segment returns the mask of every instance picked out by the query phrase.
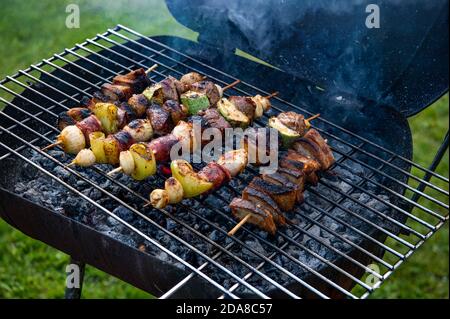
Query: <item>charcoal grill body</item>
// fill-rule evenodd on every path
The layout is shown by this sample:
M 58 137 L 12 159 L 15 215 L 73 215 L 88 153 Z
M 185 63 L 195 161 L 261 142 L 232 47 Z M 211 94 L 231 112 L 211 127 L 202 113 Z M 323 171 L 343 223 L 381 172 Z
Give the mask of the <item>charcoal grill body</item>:
M 336 68 L 333 55 L 327 55 L 332 48 L 326 46 L 326 32 L 321 33 L 321 43 L 325 46 L 323 52 L 310 48 L 305 44 L 298 51 L 306 50 L 305 61 L 297 55 L 288 63 L 283 63 L 283 57 L 292 53 L 292 47 L 286 44 L 292 40 L 288 34 L 279 48 L 262 46 L 250 41 L 245 29 L 240 29 L 235 20 L 230 20 L 228 15 L 214 16 L 208 11 L 223 8 L 225 1 L 202 1 L 171 1 L 167 3 L 177 18 L 195 30 L 208 30 L 198 43 L 171 37 L 160 37 L 155 39 L 205 63 L 204 72 L 208 74 L 207 64 L 233 75 L 266 91 L 279 91 L 281 96 L 311 114 L 320 112 L 324 118 L 407 159 L 412 160 L 412 139 L 406 116 L 417 113 L 448 90 L 448 73 L 437 66 L 442 62 L 420 64 L 420 71 L 411 67 L 419 60 L 409 59 L 408 65 L 399 65 L 400 72 L 379 77 L 367 87 L 358 85 L 366 77 L 373 77 L 367 61 L 358 67 L 366 71 L 359 80 L 351 79 L 352 71 L 347 63 L 341 64 Z M 22 162 L 12 157 L 1 160 L 0 175 L 0 215 L 10 224 L 28 235 L 70 255 L 75 259 L 92 265 L 156 296 L 160 296 L 192 272 L 179 268 L 103 234 L 68 217 L 26 200 L 13 192 L 14 179 L 24 175 Z M 204 298 L 220 296 L 220 291 L 197 276 L 173 293 L 172 297 Z M 316 28 L 326 28 L 325 21 L 332 21 L 333 16 L 317 14 L 318 24 L 311 23 L 312 16 L 305 14 L 302 26 L 305 34 L 315 34 Z M 354 283 L 330 267 L 322 265 L 316 270 L 334 278 L 335 282 L 349 291 Z M 330 297 L 345 297 L 342 293 L 317 280 L 313 274 L 306 274 L 303 279 L 308 283 L 318 287 Z M 338 128 L 318 122 L 318 127 L 336 136 L 356 144 L 359 140 Z M 359 278 L 363 273 L 360 268 L 350 265 L 343 257 L 335 256 L 331 262 Z M 277 68 L 269 67 L 235 55 L 234 48 L 239 48 L 256 56 L 267 60 Z M 388 166 L 383 168 L 384 173 L 403 183 L 407 183 L 407 176 Z M 300 296 L 314 297 L 303 285 L 296 283 L 286 287 Z M 404 193 L 403 187 L 389 179 L 383 179 L 382 184 L 400 195 Z M 49 102 L 26 88 L 21 94 L 46 106 Z M 217 41 L 215 36 L 220 26 L 226 26 L 230 41 Z M 375 228 L 368 228 L 368 235 L 383 243 L 386 235 Z M 412 208 L 407 203 L 392 195 L 389 202 L 408 211 Z M 372 250 L 376 256 L 383 256 L 384 249 L 375 249 L 369 241 L 362 241 L 359 246 Z M 95 73 L 106 76 L 104 70 L 87 64 L 82 59 L 74 63 L 90 69 Z M 372 261 L 355 249 L 348 255 L 366 264 Z M 433 84 L 427 88 L 417 84 L 413 76 L 420 74 Z M 41 75 L 40 79 L 51 86 L 62 88 L 61 83 L 46 75 Z M 380 226 L 395 234 L 400 233 L 400 228 L 390 223 Z M 410 163 L 398 160 L 395 165 L 406 172 L 410 172 Z M 98 53 L 113 60 L 124 61 L 113 53 L 103 50 Z M 285 297 L 284 293 L 275 288 L 265 293 L 272 297 Z M 402 223 L 406 221 L 405 216 L 395 211 L 389 216 Z M 442 15 L 437 15 L 431 30 L 442 27 Z M 137 48 L 132 42 L 122 44 L 148 56 L 148 51 Z M 10 117 L 21 118 L 21 114 L 15 110 L 7 107 L 6 111 Z M 361 147 L 365 152 L 377 152 L 377 148 L 365 143 Z M 85 82 L 71 79 L 78 88 L 89 89 Z M 336 73 L 347 74 L 336 86 L 334 81 Z M 55 93 L 40 86 L 35 88 L 51 96 Z M 116 51 L 124 55 L 131 55 L 122 47 L 114 47 Z M 67 78 L 63 71 L 56 70 L 51 73 L 62 78 Z M 165 53 L 183 62 L 183 57 L 169 51 Z M 368 158 L 367 163 L 377 167 L 380 161 Z M 400 89 L 411 84 L 416 89 L 406 92 Z M 436 47 L 442 47 L 442 42 L 426 36 L 427 41 L 436 40 Z M 431 54 L 418 50 L 413 57 Z M 100 61 L 98 55 L 93 54 L 89 57 L 94 61 Z M 448 3 L 438 1 L 434 4 L 440 8 Z M 316 12 L 320 12 L 325 2 L 320 1 Z M 22 99 L 16 98 L 13 103 L 21 105 Z M 448 47 L 446 52 L 439 52 L 439 56 L 448 56 Z M 65 65 L 64 70 L 72 71 L 73 66 Z M 10 138 L 5 134 L 0 134 L 2 141 Z M 284 104 L 284 111 L 290 110 L 290 104 Z M 187 15 L 186 12 L 199 13 L 199 16 Z M 256 297 L 250 293 L 245 293 L 243 297 Z M 264 7 L 261 1 L 256 1 L 256 5 Z M 208 20 L 208 16 L 216 18 L 215 22 Z

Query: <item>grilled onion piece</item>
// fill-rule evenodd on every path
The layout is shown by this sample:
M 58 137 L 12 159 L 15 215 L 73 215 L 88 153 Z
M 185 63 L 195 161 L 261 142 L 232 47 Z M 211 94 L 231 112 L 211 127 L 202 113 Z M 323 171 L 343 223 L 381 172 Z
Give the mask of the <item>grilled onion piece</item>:
M 122 151 L 121 153 L 120 151 L 119 160 L 120 166 L 125 174 L 130 175 L 135 171 L 135 165 L 134 158 L 131 152 L 132 151 Z
M 184 194 L 183 187 L 179 181 L 175 178 L 173 177 L 169 177 L 165 182 L 165 189 L 168 195 L 168 200 L 169 204 L 175 204 L 180 202 L 183 198 Z
M 161 209 L 165 207 L 166 207 L 169 202 L 169 196 L 167 191 L 163 189 L 156 189 L 151 192 L 150 197 L 150 202 L 153 207 Z
M 89 149 L 82 149 L 76 156 L 73 162 L 75 164 L 82 167 L 88 167 L 94 165 L 96 162 L 96 158 L 93 152 Z
M 63 129 L 57 139 L 57 142 L 60 143 L 65 152 L 71 154 L 76 154 L 80 151 L 86 147 L 86 142 L 85 137 L 82 131 L 75 125 L 71 125 Z
M 247 165 L 248 161 L 248 152 L 244 149 L 239 149 L 237 150 L 229 151 L 224 154 L 218 159 L 217 163 L 229 171 L 230 175 L 234 177 L 244 170 Z
M 133 138 L 136 142 L 141 142 L 148 141 L 153 135 L 153 129 L 150 120 L 144 119 L 137 119 L 133 121 L 132 121 L 126 126 L 122 129 L 125 131 L 129 133 Z

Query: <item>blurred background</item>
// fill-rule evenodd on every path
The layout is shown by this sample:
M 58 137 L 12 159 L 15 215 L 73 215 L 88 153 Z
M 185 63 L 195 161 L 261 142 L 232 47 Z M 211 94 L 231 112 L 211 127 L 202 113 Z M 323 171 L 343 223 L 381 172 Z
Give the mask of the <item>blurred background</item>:
M 89 1 L 61 0 L 0 0 L 2 11 L 0 18 L 0 79 L 64 49 L 102 32 L 119 23 L 132 28 L 146 35 L 169 35 L 181 37 L 196 41 L 198 34 L 177 22 L 169 12 L 163 0 L 93 0 Z M 41 243 L 27 237 L 0 220 L 0 298 L 60 298 L 64 296 L 65 266 L 69 260 L 68 256 Z M 414 254 L 410 260 L 406 263 L 373 294 L 370 298 L 449 298 L 449 235 L 447 222 L 444 228 L 435 235 Z M 414 161 L 425 166 L 429 165 L 434 153 L 440 144 L 449 124 L 449 102 L 447 94 L 429 108 L 410 119 L 414 143 Z M 151 298 L 152 296 L 100 271 L 88 266 L 83 287 L 83 298 Z M 68 29 L 65 23 L 67 15 L 66 8 L 70 4 L 78 4 L 80 11 L 80 29 Z M 449 161 L 448 151 L 437 170 L 439 174 L 449 178 Z M 437 206 L 431 209 L 444 209 Z M 446 198 L 439 198 L 445 202 Z

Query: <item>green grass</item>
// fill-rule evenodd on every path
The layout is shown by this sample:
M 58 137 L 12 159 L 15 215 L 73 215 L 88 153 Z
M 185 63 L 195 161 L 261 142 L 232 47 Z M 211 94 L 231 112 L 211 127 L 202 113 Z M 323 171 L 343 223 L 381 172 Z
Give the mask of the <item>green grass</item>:
M 35 0 L 21 1 L 1 1 L 2 11 L 0 18 L 0 79 L 5 76 L 49 56 L 50 53 L 58 52 L 119 23 L 132 27 L 145 34 L 152 35 L 174 35 L 196 40 L 197 34 L 176 22 L 167 9 L 163 1 L 147 1 L 143 0 L 127 1 L 73 1 Z M 65 266 L 69 259 L 66 255 L 26 236 L 0 220 L 0 298 L 62 298 L 64 289 Z M 449 234 L 447 225 L 416 252 L 406 264 L 401 266 L 371 297 L 376 298 L 449 298 L 449 279 Z M 448 94 L 427 110 L 412 118 L 410 122 L 414 136 L 414 161 L 427 166 L 431 160 L 432 155 L 440 144 L 444 134 L 448 129 L 449 109 Z M 148 294 L 91 267 L 87 267 L 83 297 L 88 298 L 150 298 Z M 78 3 L 81 13 L 81 29 L 66 29 L 65 24 L 66 15 L 65 10 L 68 3 Z M 438 169 L 439 174 L 449 177 L 448 152 Z M 434 210 L 442 208 L 422 202 Z M 440 195 L 442 202 L 447 200 Z

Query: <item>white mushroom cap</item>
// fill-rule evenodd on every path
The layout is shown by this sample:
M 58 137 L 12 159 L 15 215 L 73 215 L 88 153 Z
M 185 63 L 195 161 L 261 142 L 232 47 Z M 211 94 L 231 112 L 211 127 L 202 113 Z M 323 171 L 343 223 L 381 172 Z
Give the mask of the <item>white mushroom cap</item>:
M 71 125 L 64 128 L 59 135 L 58 140 L 62 142 L 62 146 L 65 152 L 71 154 L 76 154 L 86 147 L 85 137 L 82 131 L 75 125 Z

